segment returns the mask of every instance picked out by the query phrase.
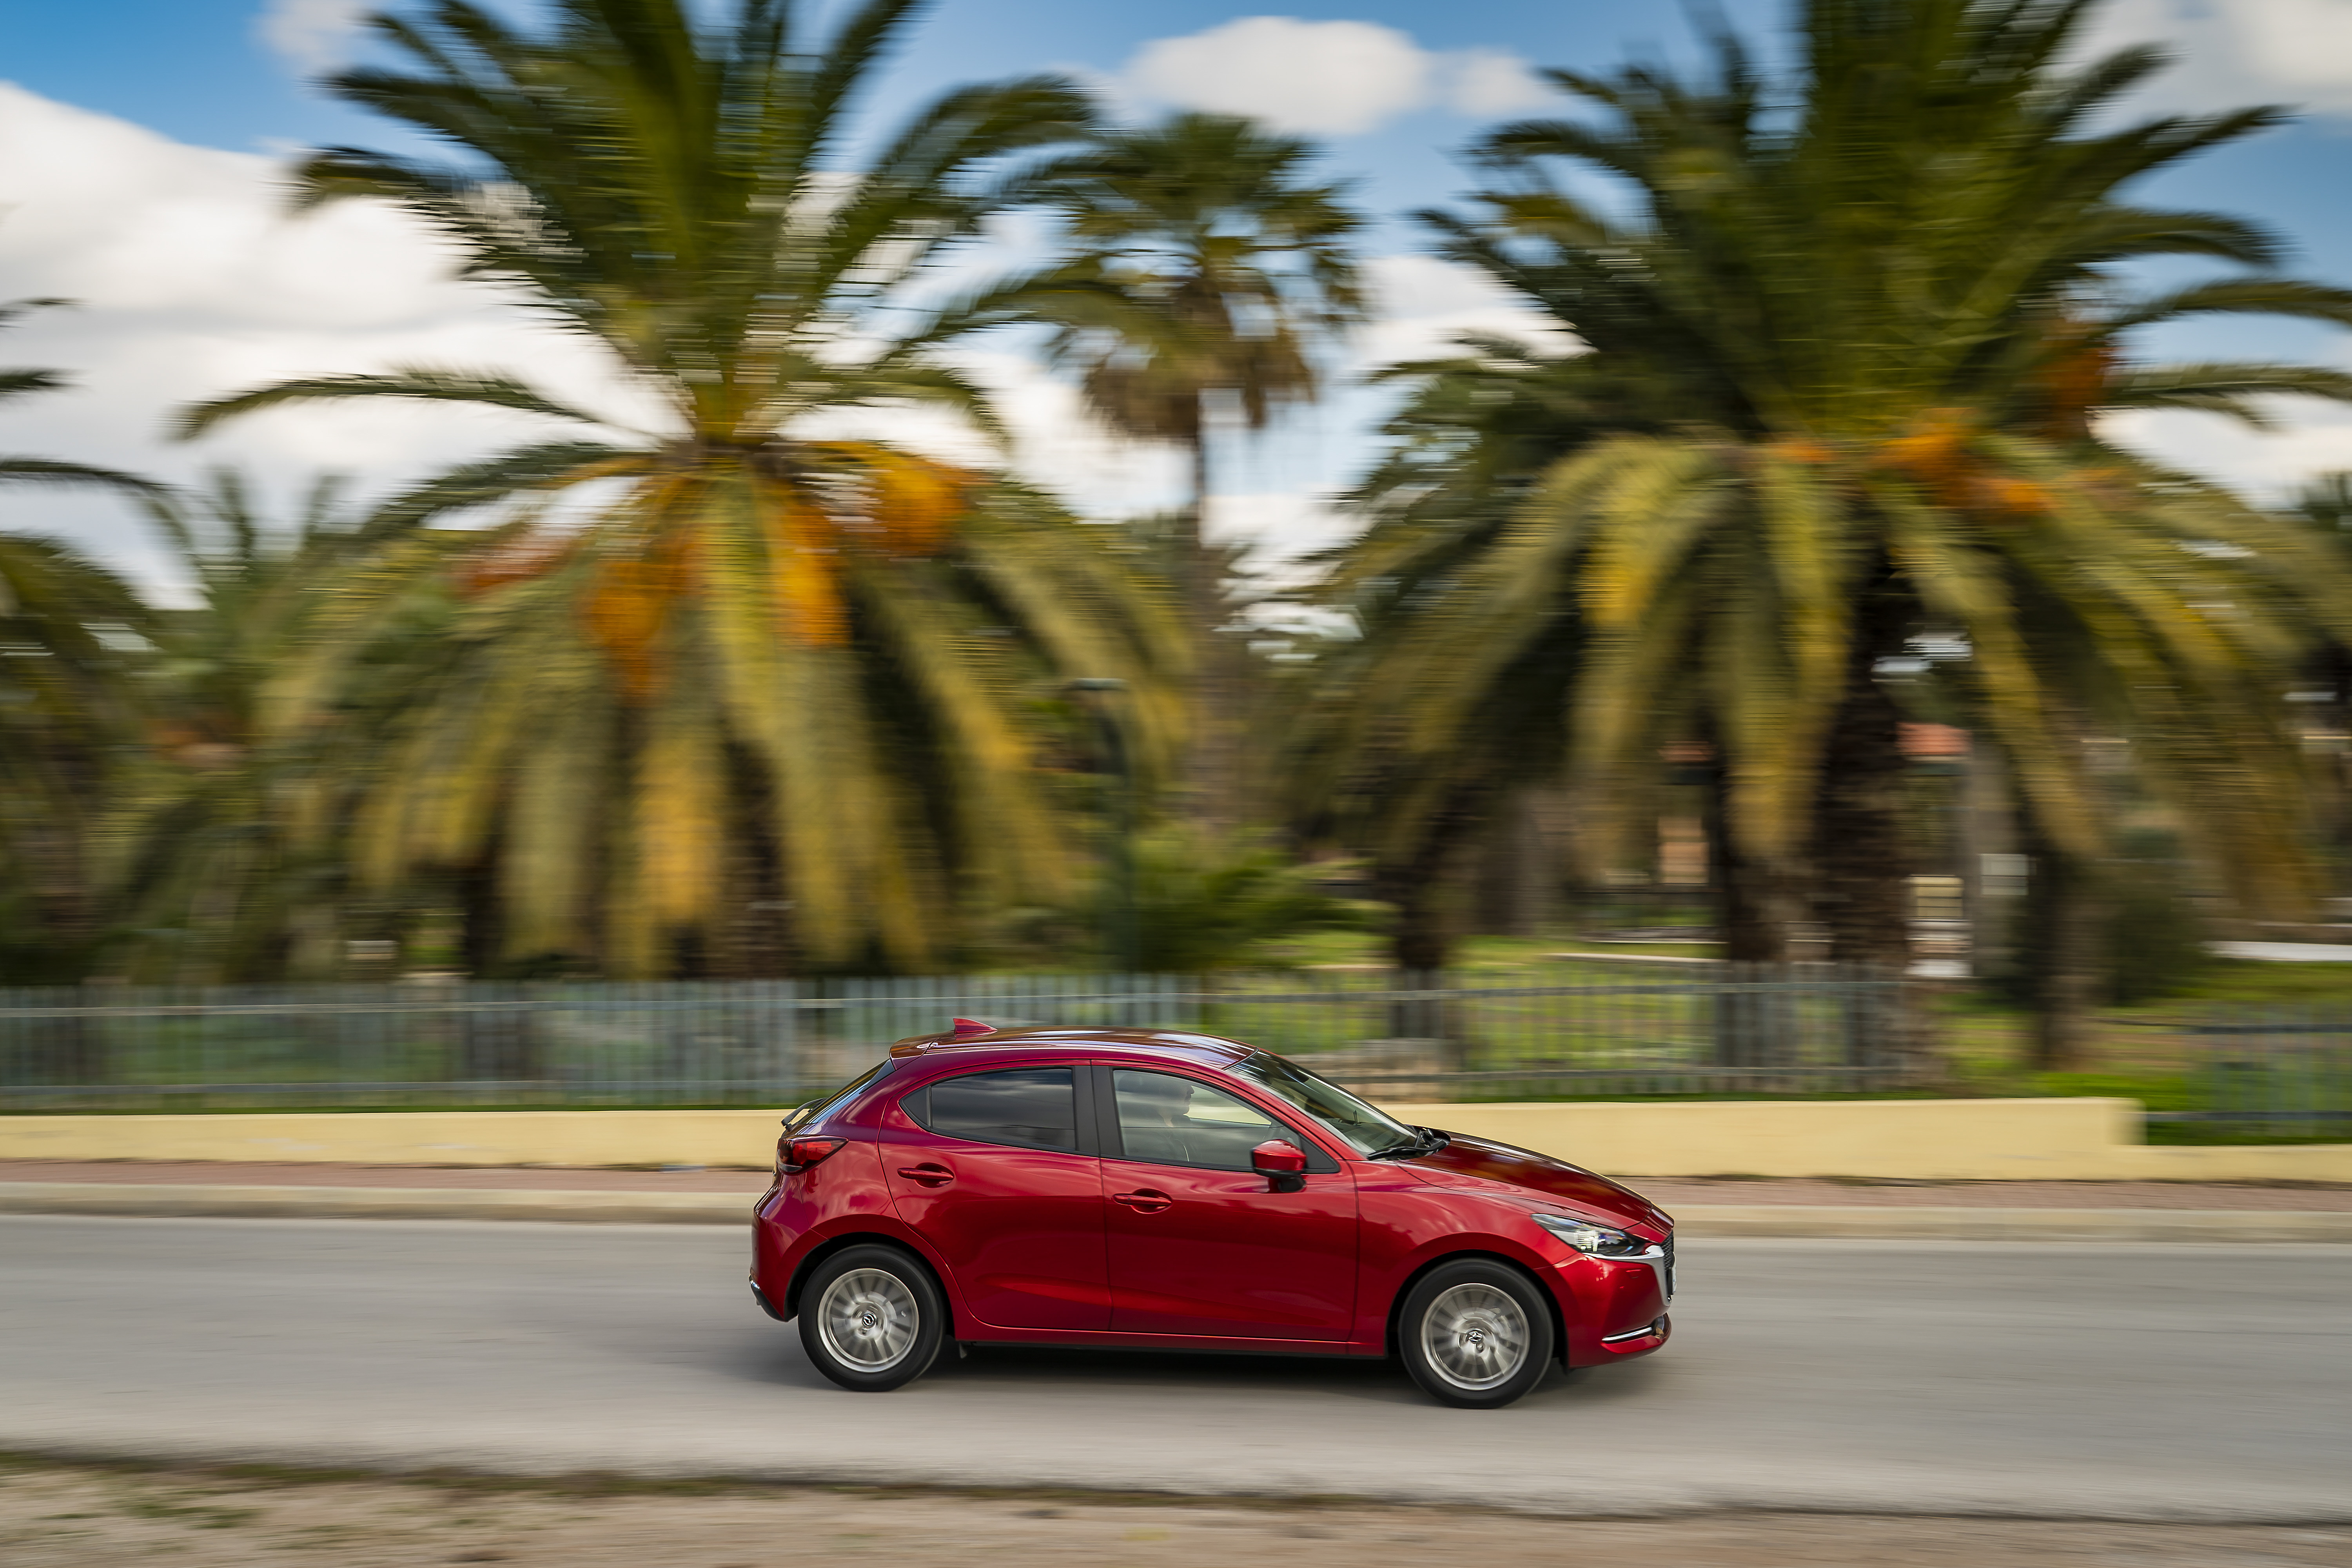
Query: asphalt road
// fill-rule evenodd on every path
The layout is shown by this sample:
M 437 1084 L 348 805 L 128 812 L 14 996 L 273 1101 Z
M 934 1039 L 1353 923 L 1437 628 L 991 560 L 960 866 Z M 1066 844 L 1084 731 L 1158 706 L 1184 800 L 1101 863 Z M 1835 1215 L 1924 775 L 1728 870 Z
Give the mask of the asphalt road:
M 2218 1521 L 2352 1521 L 2352 1247 L 2082 1246 L 1765 1240 L 1687 1243 L 1674 1344 L 1647 1362 L 1555 1378 L 1512 1409 L 1474 1414 L 1428 1405 L 1395 1368 L 1370 1363 L 982 1350 L 889 1396 L 840 1393 L 808 1368 L 793 1331 L 757 1314 L 741 1282 L 745 1237 L 727 1230 L 547 1224 L 0 1218 L 0 1449 L 340 1465 L 458 1466 L 530 1473 L 593 1469 L 857 1482 L 1066 1486 L 1493 1503 L 1594 1514 L 1730 1507 Z

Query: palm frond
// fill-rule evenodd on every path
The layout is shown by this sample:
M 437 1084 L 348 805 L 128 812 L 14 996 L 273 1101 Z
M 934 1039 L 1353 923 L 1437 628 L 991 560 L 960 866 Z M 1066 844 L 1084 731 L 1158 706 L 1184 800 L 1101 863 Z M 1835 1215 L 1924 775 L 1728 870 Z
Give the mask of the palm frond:
M 418 366 L 400 368 L 384 374 L 339 375 L 288 381 L 196 404 L 183 411 L 171 430 L 177 439 L 192 439 L 227 419 L 270 408 L 310 402 L 380 396 L 474 405 L 539 415 L 572 423 L 597 425 L 606 422 L 541 393 L 514 377 L 499 374 Z
M 0 458 L 0 484 L 73 486 L 93 486 L 121 490 L 142 497 L 159 494 L 163 488 L 157 482 L 126 471 L 60 460 L 19 456 Z

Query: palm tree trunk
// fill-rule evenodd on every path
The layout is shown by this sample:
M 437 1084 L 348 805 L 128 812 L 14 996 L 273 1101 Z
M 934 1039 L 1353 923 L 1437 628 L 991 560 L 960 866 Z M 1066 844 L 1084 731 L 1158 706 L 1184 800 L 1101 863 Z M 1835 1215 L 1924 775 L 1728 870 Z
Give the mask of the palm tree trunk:
M 1869 965 L 1900 974 L 1909 962 L 1908 858 L 1904 814 L 1908 765 L 1902 748 L 1901 710 L 1874 673 L 1876 663 L 1901 647 L 1899 607 L 1882 593 L 1865 605 L 1853 636 L 1846 689 L 1827 736 L 1815 821 L 1815 914 L 1826 930 L 1832 962 Z
M 2024 997 L 2032 1016 L 2029 1066 L 2036 1071 L 2078 1071 L 2087 1060 L 2090 1012 L 2100 977 L 2097 948 L 2102 905 L 2094 866 L 2064 852 L 2042 832 L 2029 807 L 2022 815 L 2024 841 L 2031 864 L 2016 960 Z
M 1486 788 L 1465 784 L 1429 818 L 1409 853 L 1379 860 L 1373 869 L 1374 897 L 1396 910 L 1391 941 L 1391 961 L 1402 984 L 1414 989 L 1433 986 L 1447 964 L 1454 934 L 1454 873 L 1461 851 L 1481 824 Z M 1402 1001 L 1391 1005 L 1389 1031 L 1391 1037 L 1444 1040 L 1447 1067 L 1461 1067 L 1461 1049 L 1442 1001 Z
M 69 819 L 55 822 L 30 836 L 32 900 L 36 910 L 46 984 L 79 984 L 87 979 L 96 923 L 85 856 L 86 846 L 81 823 Z M 58 1077 L 69 1084 L 98 1084 L 110 1079 L 110 1062 L 104 1037 L 89 1018 L 69 1016 L 53 1020 Z
M 1902 747 L 1902 715 L 1893 696 L 1874 675 L 1877 662 L 1900 651 L 1906 625 L 1901 601 L 1884 587 L 1883 574 L 1873 574 L 1874 587 L 1860 607 L 1850 652 L 1845 692 L 1832 719 L 1822 758 L 1822 773 L 1815 811 L 1813 913 L 1827 935 L 1829 960 L 1849 968 L 1843 997 L 1843 1065 L 1876 1070 L 1902 1082 L 1929 1082 L 1938 1072 L 1929 1022 L 1905 981 L 1911 961 L 1909 878 L 1911 860 L 1905 827 L 1908 764 Z
M 1771 868 L 1746 851 L 1732 830 L 1729 816 L 1729 777 L 1719 743 L 1710 731 L 1707 742 L 1711 754 L 1706 776 L 1702 820 L 1721 957 L 1727 962 L 1777 963 L 1786 960 L 1786 912 Z
M 1728 775 L 1718 738 L 1710 733 L 1702 819 L 1721 957 L 1727 965 L 1779 965 L 1787 960 L 1788 911 L 1772 867 L 1748 853 L 1730 826 Z M 1715 1065 L 1730 1068 L 1769 1066 L 1784 1058 L 1797 1023 L 1786 999 L 1777 994 L 1737 990 L 1727 986 L 1715 998 L 1712 1022 Z M 1755 977 L 1753 969 L 1730 968 L 1717 972 L 1730 981 Z
M 501 959 L 504 937 L 503 903 L 498 886 L 498 844 L 493 840 L 474 863 L 459 870 L 455 879 L 455 890 L 459 908 L 459 959 L 468 979 L 478 981 L 487 979 Z
M 1409 855 L 1376 864 L 1373 873 L 1374 897 L 1396 910 L 1391 938 L 1391 963 L 1400 970 L 1417 973 L 1443 970 L 1448 962 L 1454 935 L 1447 872 L 1464 830 L 1442 819 L 1432 822 Z
M 534 1020 L 527 1012 L 467 1012 L 458 1013 L 460 1076 L 470 1080 L 529 1080 L 541 1075 Z M 496 994 L 483 988 L 487 973 L 503 962 L 506 924 L 503 896 L 498 884 L 501 845 L 495 838 L 475 863 L 457 873 L 456 890 L 462 914 L 461 945 L 469 994 Z
M 2328 758 L 2319 773 L 2322 794 L 2321 813 L 2326 841 L 2332 858 L 2328 886 L 2331 892 L 2341 894 L 2352 886 L 2347 876 L 2352 872 L 2352 752 L 2340 752 Z M 2352 649 L 2332 641 L 2323 646 L 2317 659 L 2318 683 L 2331 694 L 2337 733 L 2352 733 Z
M 1482 934 L 1523 937 L 1540 936 L 1549 921 L 1558 882 L 1553 858 L 1546 842 L 1535 787 L 1512 790 L 1501 802 L 1479 843 L 1471 900 L 1475 929 Z
M 794 971 L 792 907 L 784 883 L 782 851 L 771 824 L 774 821 L 772 784 L 763 770 L 738 748 L 728 752 L 731 814 L 720 866 L 724 889 L 722 910 L 713 941 L 713 973 L 719 978 L 766 980 L 789 977 Z
M 1197 418 L 1188 443 L 1192 492 L 1188 536 L 1183 542 L 1181 587 L 1193 653 L 1185 778 L 1188 815 L 1195 826 L 1211 835 L 1223 835 L 1236 826 L 1240 814 L 1235 778 L 1237 736 L 1242 717 L 1234 710 L 1237 687 L 1234 651 L 1219 633 L 1224 618 L 1221 574 L 1206 537 L 1213 483 L 1204 416 Z

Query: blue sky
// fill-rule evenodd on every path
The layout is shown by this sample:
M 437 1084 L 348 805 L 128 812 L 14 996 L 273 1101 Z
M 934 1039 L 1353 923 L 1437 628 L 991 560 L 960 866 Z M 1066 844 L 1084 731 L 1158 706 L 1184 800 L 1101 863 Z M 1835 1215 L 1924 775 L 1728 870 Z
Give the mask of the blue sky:
M 1 139 L 0 297 L 66 292 L 87 303 L 12 333 L 0 359 L 76 368 L 81 390 L 9 415 L 2 444 L 174 474 L 230 457 L 290 486 L 308 467 L 345 465 L 390 479 L 477 450 L 483 435 L 430 413 L 279 415 L 202 453 L 163 446 L 155 429 L 170 402 L 271 374 L 370 367 L 401 354 L 492 363 L 523 342 L 497 309 L 437 281 L 431 258 L 380 225 L 299 235 L 272 212 L 271 161 L 305 143 L 386 141 L 383 129 L 304 86 L 306 69 L 350 55 L 350 0 L 110 0 L 15 6 L 0 27 Z M 1414 257 L 1420 237 L 1401 214 L 1455 195 L 1466 183 L 1453 153 L 1483 125 L 1538 109 L 1528 63 L 1605 69 L 1633 55 L 1689 58 L 1680 7 L 1655 0 L 1291 5 L 1267 11 L 1197 0 L 1129 6 L 1060 0 L 943 0 L 917 28 L 873 105 L 886 119 L 958 82 L 1046 69 L 1076 72 L 1133 113 L 1180 103 L 1257 112 L 1328 141 L 1332 171 L 1356 179 L 1361 202 L 1382 219 L 1370 243 L 1394 321 L 1360 346 L 1357 363 L 1433 346 L 1454 330 L 1499 324 L 1507 311 L 1472 281 Z M 2294 271 L 2352 285 L 2352 0 L 2113 0 L 2101 37 L 2171 40 L 2186 62 L 2145 100 L 2152 110 L 2286 101 L 2310 106 L 2298 123 L 2169 175 L 2148 194 L 2160 201 L 2234 210 L 2273 225 L 2291 241 Z M 1349 392 L 1251 448 L 1227 468 L 1231 526 L 1312 534 L 1321 498 L 1363 461 L 1381 399 Z M 1174 476 L 1147 455 L 1119 454 L 1077 430 L 1075 409 L 1033 372 L 1007 363 L 1035 463 L 1089 510 L 1116 511 L 1163 500 Z M 2352 417 L 2304 407 L 2282 436 L 2252 439 L 2202 422 L 2157 424 L 2144 438 L 2236 482 L 2276 490 L 2326 467 L 2352 467 Z M 2197 356 L 2294 355 L 2352 366 L 2344 336 L 2281 322 L 2182 333 L 2163 348 Z M 10 525 L 68 526 L 146 569 L 135 531 L 93 501 L 44 502 L 37 517 L 11 500 Z M 1726 0 L 1720 9 L 1774 51 L 1783 0 Z M 566 351 L 530 346 L 525 357 L 555 370 Z
M 307 87 L 300 64 L 265 41 L 268 12 L 331 16 L 360 7 L 333 0 L 106 0 L 101 4 L 25 5 L 0 33 L 0 76 L 61 101 L 130 120 L 185 142 L 252 153 L 324 142 L 383 142 L 383 127 Z M 2229 68 L 2230 12 L 2287 11 L 2340 11 L 2352 45 L 2352 0 L 2126 0 L 2112 7 L 2111 35 L 2164 37 L 2196 62 L 2150 100 L 2166 107 L 2319 101 L 2299 124 L 2204 162 L 2155 187 L 2169 200 L 2231 205 L 2269 221 L 2296 240 L 2305 269 L 2352 278 L 2352 203 L 2344 200 L 2352 121 L 2326 110 L 2352 111 L 2352 58 L 2339 61 L 2342 82 L 2267 78 L 2251 62 Z M 1094 0 L 947 0 L 931 7 L 882 84 L 875 107 L 887 117 L 961 81 L 1069 68 L 1109 79 L 1152 41 L 1199 35 L 1259 12 L 1217 0 L 1159 0 L 1150 5 L 1105 5 Z M 1396 30 L 1433 53 L 1491 51 L 1536 64 L 1602 69 L 1633 57 L 1688 58 L 1692 37 L 1680 6 L 1656 0 L 1460 0 L 1444 5 L 1338 2 L 1279 6 L 1279 15 L 1308 22 L 1364 22 Z M 1331 136 L 1335 165 L 1360 178 L 1370 205 L 1387 216 L 1451 195 L 1464 184 L 1452 154 L 1473 132 L 1497 118 L 1439 102 L 1388 116 L 1370 132 Z M 1770 52 L 1790 7 L 1780 0 L 1725 0 L 1721 11 Z M 331 30 L 320 28 L 321 58 L 337 52 Z M 2315 51 L 2339 41 L 2314 37 Z

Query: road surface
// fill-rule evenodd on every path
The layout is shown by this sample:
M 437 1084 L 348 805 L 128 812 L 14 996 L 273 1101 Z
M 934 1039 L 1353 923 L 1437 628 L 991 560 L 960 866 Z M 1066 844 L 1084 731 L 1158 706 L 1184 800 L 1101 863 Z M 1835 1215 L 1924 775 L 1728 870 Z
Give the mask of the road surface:
M 850 1482 L 1101 1488 L 1482 1503 L 1590 1514 L 1759 1508 L 2097 1519 L 2352 1521 L 2352 1247 L 2081 1246 L 1755 1240 L 1686 1244 L 1674 1344 L 1647 1362 L 1553 1378 L 1518 1406 L 1486 1414 L 1430 1405 L 1393 1367 L 1373 1363 L 982 1350 L 889 1396 L 840 1393 L 808 1367 L 793 1331 L 757 1314 L 742 1284 L 745 1236 L 719 1228 L 401 1222 L 23 1218 L 0 1218 L 0 1450 L 551 1472 L 599 1470 Z

